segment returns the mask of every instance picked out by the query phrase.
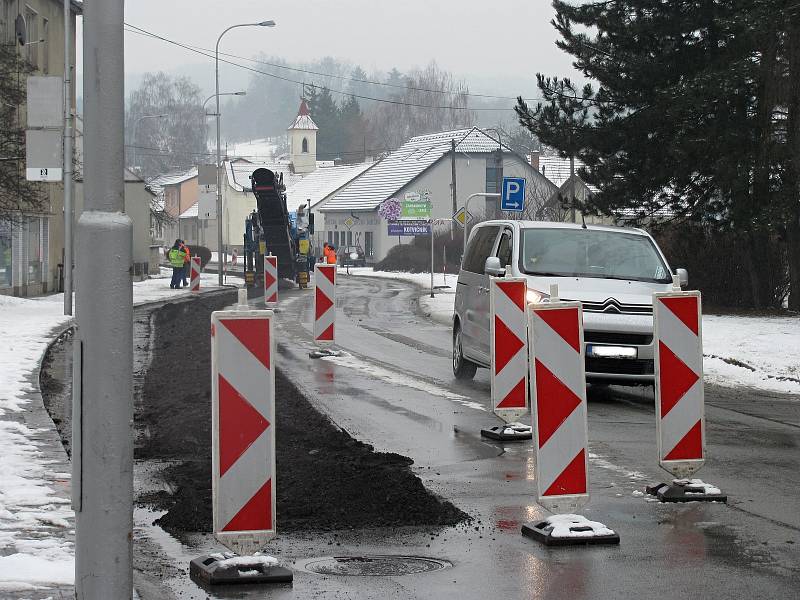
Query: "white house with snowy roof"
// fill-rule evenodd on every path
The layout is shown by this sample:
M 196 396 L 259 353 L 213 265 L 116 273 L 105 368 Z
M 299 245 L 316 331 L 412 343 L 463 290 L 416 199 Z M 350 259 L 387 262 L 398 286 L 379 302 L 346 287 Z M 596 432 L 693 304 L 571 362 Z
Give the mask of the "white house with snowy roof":
M 557 192 L 557 187 L 540 173 L 524 158 L 476 127 L 418 136 L 411 139 L 353 180 L 342 189 L 320 205 L 317 212 L 324 215 L 324 229 L 317 227 L 327 241 L 338 247 L 356 245 L 363 249 L 368 262 L 373 263 L 383 259 L 391 247 L 401 243 L 410 243 L 412 238 L 399 238 L 388 233 L 388 223 L 380 216 L 378 208 L 385 200 L 396 198 L 402 201 L 407 193 L 427 194 L 431 201 L 433 218 L 447 220 L 446 224 L 437 226 L 437 231 L 447 231 L 456 225 L 450 220 L 454 212 L 463 206 L 467 197 L 476 192 L 496 193 L 503 176 L 523 177 L 526 181 L 526 203 L 531 211 L 544 205 Z M 469 212 L 478 220 L 502 216 L 496 200 L 476 198 L 469 204 Z M 457 197 L 454 205 L 452 190 L 453 161 L 455 165 Z M 455 154 L 451 151 L 455 142 Z

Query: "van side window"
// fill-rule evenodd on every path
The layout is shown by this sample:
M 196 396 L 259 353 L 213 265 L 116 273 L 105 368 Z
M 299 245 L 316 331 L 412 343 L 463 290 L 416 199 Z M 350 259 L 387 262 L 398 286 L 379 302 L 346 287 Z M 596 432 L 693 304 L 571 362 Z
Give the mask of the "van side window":
M 492 253 L 499 229 L 499 226 L 488 226 L 479 228 L 475 233 L 469 244 L 464 262 L 464 270 L 479 274 L 483 274 L 486 260 Z
M 512 259 L 513 235 L 510 230 L 507 229 L 503 231 L 499 244 L 497 254 L 496 254 L 500 261 L 501 266 L 505 267 L 510 264 Z

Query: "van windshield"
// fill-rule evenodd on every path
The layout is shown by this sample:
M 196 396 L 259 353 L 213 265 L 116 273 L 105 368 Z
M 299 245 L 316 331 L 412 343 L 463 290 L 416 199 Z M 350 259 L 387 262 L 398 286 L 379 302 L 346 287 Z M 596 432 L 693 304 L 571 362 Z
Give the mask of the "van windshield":
M 520 252 L 520 269 L 529 275 L 603 278 L 662 283 L 669 283 L 673 279 L 650 237 L 623 232 L 589 229 L 539 228 L 522 229 L 522 240 Z

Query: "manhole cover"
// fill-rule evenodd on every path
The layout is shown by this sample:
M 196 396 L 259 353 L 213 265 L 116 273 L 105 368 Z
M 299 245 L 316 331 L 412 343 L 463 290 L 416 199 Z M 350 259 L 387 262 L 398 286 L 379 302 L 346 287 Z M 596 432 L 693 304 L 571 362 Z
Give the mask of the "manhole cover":
M 450 562 L 443 560 L 426 557 L 387 555 L 365 555 L 363 556 L 322 557 L 306 561 L 302 568 L 308 571 L 319 574 L 328 575 L 353 576 L 394 576 L 435 571 L 452 566 Z

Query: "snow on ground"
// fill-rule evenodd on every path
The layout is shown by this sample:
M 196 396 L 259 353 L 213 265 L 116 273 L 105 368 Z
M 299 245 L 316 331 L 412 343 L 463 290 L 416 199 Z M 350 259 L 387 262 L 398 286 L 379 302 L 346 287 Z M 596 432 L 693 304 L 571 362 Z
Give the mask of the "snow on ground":
M 716 315 L 704 314 L 703 319 L 704 370 L 706 382 L 732 387 L 746 386 L 780 393 L 800 394 L 800 318 L 789 316 L 762 316 Z M 436 298 L 429 298 L 429 293 L 423 293 L 420 298 L 420 305 L 435 321 L 449 325 L 452 321 L 453 307 L 457 275 L 435 274 L 434 286 L 449 285 L 450 289 L 434 290 Z M 368 268 L 350 268 L 352 275 L 392 279 L 414 283 L 427 292 L 430 288 L 430 273 L 407 273 L 374 271 Z
M 263 162 L 273 160 L 277 148 L 277 144 L 269 139 L 258 139 L 245 142 L 234 142 L 228 144 L 227 155 L 239 158 L 244 158 L 252 162 Z
M 30 380 L 56 329 L 67 325 L 72 318 L 63 315 L 63 294 L 32 298 L 18 298 L 0 295 L 0 378 L 0 591 L 26 590 L 39 585 L 57 585 L 72 584 L 74 546 L 61 535 L 54 535 L 50 532 L 71 527 L 72 513 L 68 500 L 59 496 L 50 484 L 54 478 L 69 480 L 70 473 L 54 473 L 44 456 L 45 452 L 34 439 L 37 433 L 14 416 L 26 410 L 45 410 L 40 406 L 29 406 L 31 394 L 36 391 Z M 167 279 L 158 278 L 134 283 L 134 302 L 138 304 L 190 295 L 189 289 L 171 290 Z M 215 289 L 215 274 L 202 274 L 201 289 Z

